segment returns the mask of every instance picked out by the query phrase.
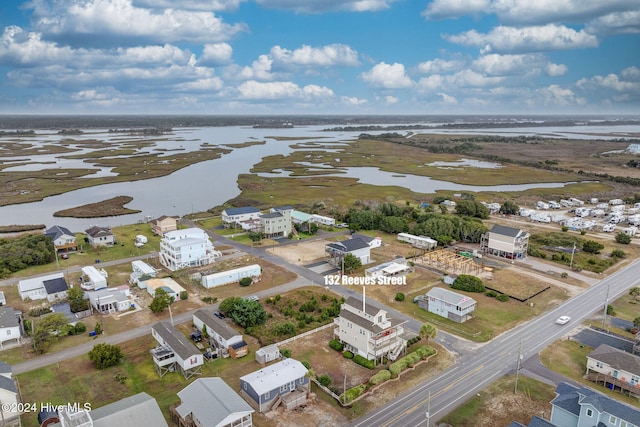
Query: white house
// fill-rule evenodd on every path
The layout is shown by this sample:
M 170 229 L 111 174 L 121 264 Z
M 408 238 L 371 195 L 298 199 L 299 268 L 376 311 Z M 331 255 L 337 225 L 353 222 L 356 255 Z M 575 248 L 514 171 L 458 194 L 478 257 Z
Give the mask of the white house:
M 312 214 L 309 219 L 310 222 L 319 224 L 327 226 L 331 226 L 335 225 L 335 219 L 330 217 L 320 215 L 316 214 Z
M 155 296 L 155 291 L 158 289 L 162 289 L 175 301 L 181 300 L 180 293 L 187 291 L 172 278 L 168 277 L 163 278 L 150 278 L 146 280 L 139 280 L 138 287 L 142 289 L 146 289 L 149 295 L 153 297 Z
M 21 280 L 18 283 L 18 288 L 21 299 L 24 300 L 28 298 L 31 300 L 46 299 L 53 301 L 65 298 L 68 286 L 63 273 L 56 273 L 54 274 Z
M 107 283 L 108 273 L 103 269 L 99 270 L 93 266 L 86 266 L 81 268 L 83 281 L 81 287 L 85 290 L 96 290 L 103 289 L 107 287 Z
M 259 370 L 240 377 L 241 387 L 240 393 L 251 406 L 263 413 L 274 409 L 281 403 L 288 409 L 293 409 L 298 406 L 306 403 L 309 390 L 309 379 L 307 375 L 308 369 L 300 362 L 292 358 L 288 358 L 276 363 L 265 367 Z
M 6 299 L 3 291 L 0 291 L 0 306 L 2 306 L 6 305 Z
M 345 255 L 350 254 L 359 259 L 363 265 L 371 262 L 370 251 L 370 247 L 364 240 L 357 238 L 350 239 L 327 244 L 325 247 L 325 251 L 330 257 L 330 263 L 336 265 L 340 265 Z
M 243 340 L 243 335 L 230 326 L 224 320 L 217 318 L 210 310 L 202 309 L 195 312 L 192 317 L 194 326 L 202 332 L 206 328 L 206 332 L 212 345 L 219 349 L 226 358 L 227 353 L 234 358 L 244 357 L 248 352 L 248 348 L 247 343 Z
M 640 356 L 635 355 L 615 348 L 605 344 L 601 344 L 587 356 L 587 362 L 586 377 L 590 380 L 602 384 L 607 387 L 611 387 L 635 394 L 640 394 Z
M 174 409 L 180 418 L 179 425 L 194 425 L 200 427 L 252 427 L 252 413 L 256 411 L 219 377 L 209 377 L 207 378 L 199 378 L 177 393 L 181 403 Z
M 75 236 L 70 230 L 64 227 L 58 226 L 54 226 L 46 230 L 45 235 L 49 237 L 53 242 L 54 246 L 57 251 L 62 251 L 77 250 L 77 244 Z
M 510 259 L 517 259 L 526 258 L 529 238 L 529 233 L 523 230 L 495 224 L 491 230 L 483 235 L 481 239 L 481 250 L 486 253 L 493 255 Z
M 177 330 L 167 322 L 158 322 L 152 326 L 152 335 L 158 344 L 151 352 L 158 373 L 161 377 L 168 372 L 180 371 L 186 379 L 194 375 L 200 374 L 204 359 L 202 352 L 191 343 L 181 332 Z
M 139 280 L 144 277 L 148 278 L 152 278 L 156 276 L 157 272 L 152 266 L 140 260 L 136 260 L 131 262 L 132 269 L 132 273 L 130 274 L 129 283 L 134 284 L 138 284 Z
M 4 362 L 0 362 L 0 401 L 2 404 L 0 410 L 0 414 L 2 422 L 2 426 L 11 427 L 17 427 L 21 426 L 20 417 L 20 413 L 18 405 L 21 401 L 19 400 L 18 391 L 15 381 L 12 376 L 11 366 Z
M 89 297 L 91 306 L 98 312 L 103 314 L 120 312 L 129 310 L 131 306 L 131 303 L 124 293 L 117 289 L 113 288 L 105 288 L 87 293 Z
M 203 276 L 201 277 L 202 286 L 208 289 L 215 287 L 238 282 L 243 278 L 249 277 L 255 281 L 259 280 L 261 273 L 261 267 L 257 264 L 252 264 L 252 265 L 241 267 L 235 269 L 223 271 Z
M 188 267 L 205 265 L 214 262 L 215 258 L 221 256 L 220 252 L 216 251 L 207 233 L 203 230 L 199 228 L 189 228 L 185 229 L 172 231 L 165 233 L 160 243 L 160 249 L 159 258 L 162 265 L 173 271 Z
M 277 238 L 286 237 L 290 235 L 292 231 L 292 221 L 291 214 L 294 208 L 288 207 L 283 207 L 279 208 L 273 208 L 270 213 L 259 215 L 260 225 L 260 229 L 267 238 Z
M 253 220 L 257 220 L 260 216 L 260 210 L 251 206 L 246 207 L 232 208 L 223 210 L 221 214 L 221 218 L 223 223 L 226 227 L 236 227 L 240 226 L 245 222 L 252 222 Z
M 382 240 L 379 236 L 373 237 L 358 233 L 353 233 L 350 238 L 352 239 L 354 238 L 358 238 L 364 241 L 368 244 L 371 249 L 377 248 L 382 246 Z
M 21 330 L 18 316 L 12 307 L 6 306 L 0 306 L 0 349 L 2 349 L 6 341 L 14 341 L 19 344 L 21 341 Z
M 414 247 L 421 249 L 427 250 L 431 250 L 436 248 L 438 244 L 437 240 L 424 236 L 417 236 L 407 233 L 399 233 L 397 237 L 399 241 L 405 242 L 410 244 Z
M 401 352 L 406 351 L 407 341 L 401 336 L 405 333 L 402 325 L 406 322 L 390 318 L 386 311 L 350 296 L 342 305 L 339 317 L 334 320 L 335 325 L 334 336 L 345 345 L 345 349 L 353 353 L 358 354 L 370 360 L 380 361 L 385 357 L 391 360 L 395 360 Z
M 449 319 L 459 323 L 465 322 L 467 320 L 473 318 L 474 311 L 478 303 L 474 299 L 443 288 L 435 287 L 427 292 L 424 297 L 418 299 L 418 303 L 419 307 L 427 310 L 430 312 Z
M 115 236 L 109 228 L 94 226 L 84 231 L 87 235 L 88 240 L 92 247 L 105 246 L 113 246 L 116 242 Z

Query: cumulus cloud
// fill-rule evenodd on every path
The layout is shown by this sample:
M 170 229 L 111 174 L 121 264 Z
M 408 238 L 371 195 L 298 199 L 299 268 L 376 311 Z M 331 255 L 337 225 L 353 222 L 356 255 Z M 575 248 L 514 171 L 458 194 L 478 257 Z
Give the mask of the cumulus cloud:
M 440 93 L 437 95 L 439 95 L 441 99 L 444 104 L 453 105 L 458 104 L 458 102 L 456 98 L 445 93 Z
M 214 44 L 205 44 L 203 48 L 203 52 L 199 60 L 200 63 L 210 65 L 218 65 L 228 63 L 231 61 L 233 50 L 232 46 L 227 43 L 216 43 Z
M 486 12 L 490 8 L 491 0 L 434 0 L 428 5 L 426 10 L 423 12 L 423 16 L 432 19 L 456 18 L 462 16 L 478 14 L 482 12 Z
M 292 82 L 259 82 L 254 80 L 250 80 L 239 85 L 237 89 L 242 99 L 259 100 L 275 100 L 296 99 L 307 100 L 333 97 L 334 93 L 331 89 L 314 85 L 309 85 L 301 87 Z
M 537 94 L 542 98 L 544 105 L 551 106 L 559 106 L 582 105 L 586 103 L 585 99 L 577 96 L 571 89 L 564 88 L 556 84 L 536 90 Z
M 382 62 L 377 64 L 369 71 L 361 73 L 360 78 L 372 86 L 377 87 L 391 89 L 396 89 L 407 88 L 413 85 L 412 81 L 406 74 L 404 65 L 399 63 L 389 64 Z
M 548 75 L 553 76 L 559 76 L 565 74 L 567 70 L 566 65 L 552 63 L 542 54 L 489 54 L 478 57 L 472 64 L 473 68 L 483 73 L 498 76 L 504 76 L 508 75 L 519 76 L 536 75 L 543 72 Z
M 28 32 L 17 26 L 10 26 L 5 28 L 0 40 L 0 63 L 5 65 L 24 66 L 33 66 L 41 64 L 45 64 L 69 61 L 72 57 L 74 53 L 72 48 L 66 46 L 60 47 L 55 43 L 42 40 L 41 34 L 34 32 Z
M 589 22 L 586 27 L 586 31 L 593 34 L 613 35 L 618 34 L 635 34 L 640 33 L 640 10 L 632 10 L 630 11 L 616 12 L 599 17 Z M 640 5 L 636 5 L 636 7 L 640 7 Z
M 279 46 L 275 46 L 271 49 L 270 54 L 273 60 L 285 64 L 289 64 L 307 66 L 312 66 L 329 67 L 338 66 L 355 67 L 360 65 L 358 59 L 358 53 L 348 46 L 341 44 L 332 44 L 320 47 L 313 47 L 306 45 L 294 50 L 285 49 Z
M 173 87 L 174 90 L 181 92 L 189 92 L 216 91 L 220 91 L 224 86 L 224 82 L 218 77 L 209 77 L 211 78 L 198 79 L 186 82 L 175 84 Z
M 74 0 L 73 2 L 59 1 L 50 4 L 40 1 L 30 3 L 34 9 L 32 17 L 34 29 L 52 38 L 63 39 L 70 43 L 78 42 L 107 44 L 112 39 L 121 42 L 125 39 L 131 43 L 133 40 L 158 41 L 171 43 L 180 41 L 199 42 L 225 41 L 247 28 L 244 24 L 228 24 L 211 12 L 170 9 L 155 10 L 136 7 L 132 4 L 132 0 Z
M 598 47 L 598 41 L 596 37 L 587 33 L 583 30 L 577 31 L 562 25 L 550 24 L 542 26 L 536 26 L 519 28 L 503 26 L 494 27 L 490 32 L 485 34 L 472 30 L 456 35 L 442 35 L 447 40 L 453 43 L 468 46 L 480 47 L 484 53 L 495 52 L 529 52 Z
M 346 104 L 352 106 L 365 105 L 368 101 L 368 100 L 355 97 L 342 96 L 340 99 L 343 104 Z
M 428 74 L 435 73 L 439 73 L 455 71 L 459 70 L 465 65 L 464 61 L 460 60 L 446 60 L 438 58 L 437 59 L 426 61 L 419 64 L 417 68 L 420 73 Z
M 392 4 L 400 0 L 306 0 L 302 1 L 298 0 L 255 0 L 260 5 L 269 8 L 287 10 L 292 10 L 299 13 L 319 13 L 340 11 L 361 12 L 372 12 L 390 8 Z
M 165 9 L 171 8 L 175 9 L 192 10 L 218 11 L 231 12 L 236 11 L 241 3 L 242 3 L 248 0 L 133 0 L 133 5 L 155 9 L 161 8 Z

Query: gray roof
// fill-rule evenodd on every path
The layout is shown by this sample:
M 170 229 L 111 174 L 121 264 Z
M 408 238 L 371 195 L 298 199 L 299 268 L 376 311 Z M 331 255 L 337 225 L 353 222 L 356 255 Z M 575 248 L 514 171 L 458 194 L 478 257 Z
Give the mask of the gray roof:
M 368 243 L 374 240 L 376 238 L 362 234 L 358 233 L 354 233 L 351 235 L 351 239 L 357 238 L 362 240 L 367 243 Z
M 195 418 L 203 423 L 203 427 L 212 427 L 220 425 L 227 417 L 233 414 L 242 415 L 255 412 L 248 403 L 243 399 L 228 385 L 221 378 L 215 377 L 208 378 L 199 378 L 176 394 L 181 399 L 181 404 L 176 409 L 179 415 L 184 418 L 190 414 Z M 231 420 L 225 420 L 228 424 Z
M 144 426 L 165 427 L 169 427 L 156 401 L 153 397 L 144 392 L 130 396 L 105 406 L 91 410 L 90 415 L 94 422 L 93 427 L 140 427 Z
M 17 389 L 16 384 L 14 380 L 1 375 L 0 376 L 0 389 L 2 389 L 10 391 L 14 393 L 17 393 Z
M 600 361 L 609 365 L 615 369 L 622 370 L 633 374 L 640 375 L 640 357 L 615 348 L 605 344 L 602 344 L 587 356 L 590 358 Z
M 345 240 L 333 243 L 326 244 L 327 246 L 342 252 L 350 252 L 355 251 L 360 249 L 369 248 L 368 243 L 363 240 L 359 238 L 353 238 L 351 239 Z
M 49 237 L 53 240 L 55 240 L 61 236 L 63 235 L 76 236 L 70 230 L 64 227 L 55 225 L 45 231 L 45 235 Z
M 234 337 L 243 334 L 230 327 L 225 321 L 214 316 L 212 310 L 202 309 L 195 312 L 193 316 L 198 318 L 206 325 L 208 330 L 213 330 L 219 335 L 226 340 L 228 340 Z
M 502 235 L 513 237 L 517 237 L 522 231 L 521 229 L 495 224 L 490 231 L 490 232 Z
M 291 358 L 288 358 L 281 361 L 263 368 L 241 377 L 240 380 L 249 384 L 259 396 L 272 390 L 277 389 L 282 385 L 286 384 L 303 377 L 307 374 L 308 370 L 301 362 Z
M 362 300 L 354 297 L 349 297 L 344 303 L 359 310 L 362 310 Z M 372 316 L 376 315 L 381 309 L 374 306 L 374 305 L 365 302 L 365 312 Z
M 48 280 L 43 281 L 44 288 L 49 295 L 56 293 L 61 292 L 68 290 L 68 285 L 64 277 L 59 277 L 61 278 L 56 278 Z
M 279 218 L 284 216 L 281 212 L 277 211 L 273 212 L 272 212 L 260 215 L 260 218 L 270 219 L 271 218 Z
M 450 304 L 454 305 L 458 307 L 465 308 L 475 305 L 477 302 L 472 298 L 465 295 L 454 292 L 443 288 L 435 287 L 427 292 L 426 296 L 431 296 L 438 299 Z
M 11 365 L 8 364 L 8 363 L 1 361 L 0 362 L 0 374 L 7 373 L 9 373 L 9 375 L 12 371 Z
M 551 403 L 569 411 L 575 415 L 579 415 L 581 405 L 587 404 L 592 406 L 600 412 L 605 412 L 621 419 L 635 424 L 640 417 L 640 409 L 635 408 L 604 395 L 586 387 L 582 387 L 578 388 L 567 383 L 560 383 L 556 389 L 557 397 Z
M 530 422 L 527 427 L 556 427 L 556 425 L 538 416 L 534 416 Z
M 112 236 L 113 234 L 110 229 L 102 227 L 94 226 L 84 231 L 86 234 L 92 237 Z
M 371 321 L 364 318 L 346 309 L 342 309 L 340 312 L 340 317 L 352 322 L 357 325 L 365 329 L 374 333 L 378 333 L 384 331 L 381 327 L 375 324 Z
M 227 215 L 232 216 L 245 214 L 252 213 L 256 213 L 260 212 L 260 210 L 252 206 L 248 206 L 246 207 L 242 207 L 226 209 L 224 211 Z
M 16 316 L 15 312 L 13 308 L 8 306 L 0 306 L 0 328 L 6 328 L 15 327 L 19 326 L 18 320 Z
M 184 360 L 185 360 L 194 355 L 200 355 L 202 354 L 181 332 L 177 330 L 167 322 L 159 322 L 152 326 L 152 327 L 156 332 L 171 348 L 178 355 Z

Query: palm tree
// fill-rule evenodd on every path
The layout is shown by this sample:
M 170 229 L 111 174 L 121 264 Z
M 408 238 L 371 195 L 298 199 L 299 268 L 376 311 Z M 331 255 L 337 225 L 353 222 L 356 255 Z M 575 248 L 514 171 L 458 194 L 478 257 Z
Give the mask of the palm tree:
M 426 338 L 427 340 L 427 346 L 429 343 L 429 339 L 434 338 L 435 338 L 437 334 L 437 330 L 436 329 L 432 324 L 426 323 L 420 327 L 419 333 L 422 338 Z

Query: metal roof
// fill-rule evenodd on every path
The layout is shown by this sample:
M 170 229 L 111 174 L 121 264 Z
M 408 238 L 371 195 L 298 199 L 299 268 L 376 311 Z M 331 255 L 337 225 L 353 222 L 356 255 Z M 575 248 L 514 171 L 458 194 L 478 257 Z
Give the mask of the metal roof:
M 294 359 L 288 358 L 239 378 L 250 385 L 259 396 L 265 393 L 278 388 L 282 385 L 289 383 L 305 376 L 309 370 L 300 362 Z
M 155 399 L 144 391 L 135 395 L 127 397 L 116 402 L 89 411 L 93 420 L 93 427 L 140 427 L 144 426 L 165 427 L 169 427 Z
M 211 330 L 215 332 L 223 338 L 223 339 L 228 340 L 238 335 L 242 336 L 242 334 L 231 327 L 225 321 L 214 316 L 212 310 L 202 309 L 197 311 L 193 315 L 194 317 L 200 319 L 207 327 L 207 331 Z
M 246 214 L 253 213 L 258 213 L 261 211 L 260 210 L 252 206 L 248 206 L 246 207 L 242 207 L 226 209 L 222 212 L 226 213 L 226 215 L 231 216 Z
M 159 322 L 152 326 L 153 330 L 170 346 L 172 350 L 184 360 L 195 355 L 200 355 L 202 354 L 182 333 L 166 322 Z
M 443 288 L 435 287 L 427 292 L 426 296 L 435 298 L 446 302 L 450 304 L 464 308 L 469 307 L 477 303 L 474 299 L 465 295 L 460 294 Z
M 521 229 L 495 224 L 490 231 L 491 232 L 493 233 L 516 238 L 522 231 Z
M 181 399 L 181 404 L 175 409 L 182 418 L 186 418 L 188 415 L 193 414 L 193 418 L 203 423 L 203 427 L 214 427 L 230 423 L 234 419 L 254 412 L 250 405 L 243 399 L 227 384 L 221 378 L 215 377 L 199 378 L 176 394 Z M 226 419 L 235 414 L 238 416 L 231 419 Z
M 0 306 L 0 328 L 6 328 L 15 327 L 19 326 L 19 324 L 13 308 L 8 306 Z

